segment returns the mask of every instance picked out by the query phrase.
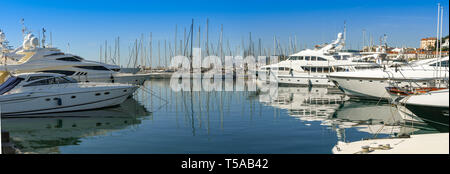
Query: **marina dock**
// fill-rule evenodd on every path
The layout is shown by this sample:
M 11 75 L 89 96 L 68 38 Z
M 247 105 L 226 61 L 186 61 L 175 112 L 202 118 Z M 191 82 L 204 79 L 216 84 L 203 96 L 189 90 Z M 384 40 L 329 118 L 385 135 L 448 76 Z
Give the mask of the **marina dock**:
M 435 134 L 412 135 L 408 138 L 393 138 L 379 139 L 365 140 L 347 143 L 343 142 L 338 142 L 338 144 L 333 148 L 332 152 L 335 154 L 449 154 L 449 133 L 437 133 Z
M 1 134 L 1 149 L 2 154 L 16 154 L 20 153 L 20 150 L 17 149 L 11 141 L 10 137 L 9 132 L 2 131 Z

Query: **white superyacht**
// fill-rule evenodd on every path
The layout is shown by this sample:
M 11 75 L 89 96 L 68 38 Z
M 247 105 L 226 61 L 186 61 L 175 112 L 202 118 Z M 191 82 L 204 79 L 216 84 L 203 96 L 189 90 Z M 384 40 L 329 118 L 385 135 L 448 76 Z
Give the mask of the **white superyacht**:
M 107 107 L 119 105 L 127 99 L 138 87 L 134 85 L 128 84 L 96 83 L 78 83 L 72 78 L 63 75 L 52 73 L 22 73 L 24 74 L 9 75 L 8 79 L 0 85 L 0 108 L 1 116 L 17 116 L 33 114 L 37 114 L 61 112 L 87 110 Z
M 396 86 L 405 87 L 434 87 L 439 84 L 448 85 L 449 70 L 448 57 L 443 58 L 436 58 L 413 63 L 407 66 L 381 69 L 357 71 L 353 72 L 335 72 L 328 75 L 329 79 L 339 87 L 343 92 L 351 97 L 381 100 L 379 99 L 389 100 L 391 96 L 385 88 L 391 86 L 390 82 L 395 81 Z
M 33 34 L 29 33 L 25 35 L 22 46 L 14 50 L 3 49 L 4 51 L 2 58 L 2 63 L 0 66 L 0 77 L 4 77 L 7 75 L 6 71 L 9 71 L 17 73 L 40 72 L 53 73 L 58 73 L 72 77 L 80 82 L 97 82 L 128 83 L 142 85 L 148 76 L 143 74 L 121 73 L 120 71 L 120 67 L 116 65 L 111 65 L 94 61 L 87 60 L 75 55 L 65 53 L 58 49 L 50 46 L 39 47 L 38 40 Z M 8 60 L 5 64 L 3 60 Z
M 337 40 L 330 44 L 326 45 L 319 49 L 307 49 L 291 55 L 286 60 L 270 65 L 262 66 L 257 70 L 267 75 L 258 76 L 258 80 L 267 81 L 266 77 L 276 77 L 271 79 L 271 81 L 275 81 L 279 84 L 298 85 L 329 86 L 335 86 L 327 77 L 328 74 L 332 72 L 347 71 L 355 71 L 358 69 L 367 69 L 380 67 L 380 65 L 374 62 L 361 61 L 370 57 L 374 59 L 381 59 L 382 53 L 379 53 L 365 56 L 352 54 L 344 52 L 338 52 L 342 49 L 343 39 L 342 33 L 339 33 Z

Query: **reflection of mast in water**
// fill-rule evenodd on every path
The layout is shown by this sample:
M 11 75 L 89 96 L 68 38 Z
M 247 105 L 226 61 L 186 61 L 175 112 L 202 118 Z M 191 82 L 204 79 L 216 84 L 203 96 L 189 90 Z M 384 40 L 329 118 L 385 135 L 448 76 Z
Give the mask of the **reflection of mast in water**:
M 154 111 L 153 104 L 153 96 L 150 97 L 151 101 L 150 100 L 151 104 L 151 107 L 150 107 L 152 111 Z M 153 84 L 152 86 L 153 83 L 149 85 L 150 87 L 150 91 L 153 91 Z M 150 82 L 149 81 L 149 83 L 150 83 Z
M 207 92 L 207 103 L 206 101 L 207 109 L 206 107 L 207 111 L 207 133 L 209 136 L 210 132 L 210 92 Z
M 190 88 L 190 104 L 191 108 L 190 106 L 191 110 L 191 126 L 193 130 L 193 136 L 195 136 L 195 130 L 194 115 L 193 99 L 193 79 L 191 79 Z M 192 42 L 191 45 L 192 47 Z M 192 58 L 192 55 L 191 56 Z
M 198 99 L 197 104 L 198 102 L 198 107 L 199 113 L 197 117 L 198 119 L 199 124 L 199 128 L 202 128 L 202 120 L 201 122 L 202 114 L 202 108 L 201 110 L 202 102 L 200 92 L 200 91 L 197 92 L 198 96 L 197 94 Z
M 186 97 L 185 92 L 183 89 L 181 92 L 183 99 L 183 108 L 185 115 L 185 121 L 189 120 L 190 124 L 191 122 L 192 133 L 194 137 L 195 135 L 195 131 L 194 116 L 193 118 L 194 113 L 192 103 L 193 103 L 192 96 L 192 90 L 190 90 L 190 111 L 189 110 L 186 102 L 187 98 Z M 192 86 L 192 83 L 191 84 Z M 189 114 L 190 113 L 190 116 Z
M 179 114 L 178 105 L 178 97 L 180 96 L 176 95 L 180 93 L 175 93 L 175 109 L 176 123 L 178 129 L 179 127 L 179 123 L 178 112 Z
M 242 116 L 246 116 L 249 112 L 252 120 L 253 114 L 258 113 L 254 111 L 257 107 L 255 101 L 249 100 L 250 107 L 246 102 L 247 100 L 240 95 L 244 94 L 245 95 L 249 95 L 249 92 L 247 90 L 243 91 L 238 91 L 241 94 L 236 96 L 235 94 L 237 91 L 234 91 L 235 84 L 232 80 L 233 88 L 234 92 L 226 91 L 224 84 L 224 80 L 220 79 L 222 86 L 222 90 L 200 91 L 195 92 L 192 90 L 189 91 L 185 89 L 184 91 L 177 92 L 173 91 L 174 95 L 171 100 L 175 101 L 174 105 L 176 113 L 177 128 L 180 124 L 178 118 L 179 112 L 183 112 L 185 120 L 185 126 L 190 126 L 192 130 L 192 133 L 195 137 L 196 127 L 201 128 L 205 126 L 203 121 L 207 122 L 206 123 L 206 131 L 208 135 L 211 133 L 211 116 L 217 115 L 220 123 L 220 128 L 223 132 L 224 128 L 224 120 L 225 114 L 233 114 L 231 109 L 236 103 L 233 101 L 237 99 L 241 103 L 242 107 Z M 260 103 L 259 107 L 260 111 L 259 112 L 260 118 L 262 114 L 262 106 Z M 194 87 L 195 84 L 191 83 L 189 87 Z M 206 113 L 206 120 L 203 120 L 205 115 Z M 198 124 L 195 123 L 195 118 L 198 122 Z M 178 103 L 179 99 L 182 103 Z M 192 78 L 191 82 L 195 80 Z M 212 111 L 213 115 L 210 115 Z M 247 110 L 248 107 L 250 111 Z
M 223 90 L 221 90 L 220 93 L 220 102 L 219 106 L 220 122 L 220 127 L 223 132 L 223 99 L 222 101 L 223 97 Z

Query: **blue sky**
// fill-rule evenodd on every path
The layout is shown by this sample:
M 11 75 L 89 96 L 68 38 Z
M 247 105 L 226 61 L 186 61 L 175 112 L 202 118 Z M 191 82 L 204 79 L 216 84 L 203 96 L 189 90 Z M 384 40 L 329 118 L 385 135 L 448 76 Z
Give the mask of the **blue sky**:
M 418 47 L 420 38 L 436 36 L 436 27 L 437 3 L 440 2 L 444 7 L 444 35 L 448 34 L 449 30 L 448 17 L 448 1 L 423 0 L 411 1 L 402 0 L 390 1 L 379 0 L 375 1 L 347 0 L 314 1 L 260 0 L 242 2 L 237 0 L 217 1 L 198 0 L 190 1 L 123 1 L 111 0 L 107 1 L 67 0 L 54 0 L 38 1 L 15 0 L 0 3 L 2 18 L 0 22 L 0 28 L 6 32 L 7 38 L 13 46 L 18 46 L 22 40 L 20 19 L 24 18 L 27 27 L 36 34 L 44 27 L 53 34 L 53 45 L 58 47 L 65 51 L 70 42 L 70 52 L 77 54 L 88 59 L 98 60 L 99 48 L 107 39 L 110 44 L 116 36 L 121 36 L 121 45 L 122 57 L 127 57 L 127 49 L 142 33 L 147 37 L 152 31 L 154 43 L 158 40 L 167 40 L 173 43 L 175 28 L 178 24 L 178 40 L 183 37 L 183 31 L 185 27 L 189 30 L 192 18 L 198 31 L 199 24 L 203 33 L 207 17 L 210 22 L 210 38 L 213 43 L 217 43 L 221 23 L 224 27 L 224 39 L 230 41 L 230 45 L 240 44 L 243 37 L 247 40 L 250 31 L 254 40 L 261 38 L 266 47 L 272 48 L 274 34 L 282 43 L 287 44 L 290 36 L 296 35 L 299 45 L 308 47 L 335 39 L 337 33 L 342 31 L 344 20 L 347 24 L 347 31 L 348 47 L 355 49 L 362 45 L 362 30 L 366 29 L 366 37 L 373 34 L 374 40 L 387 33 L 389 45 Z

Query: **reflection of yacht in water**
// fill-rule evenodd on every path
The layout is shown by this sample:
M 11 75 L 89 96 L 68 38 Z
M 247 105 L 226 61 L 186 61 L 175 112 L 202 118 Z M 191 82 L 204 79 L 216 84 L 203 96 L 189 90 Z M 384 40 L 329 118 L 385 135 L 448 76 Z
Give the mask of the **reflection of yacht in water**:
M 340 105 L 340 104 L 349 99 L 340 93 L 333 93 L 337 90 L 335 88 L 317 87 L 308 88 L 304 87 L 303 88 L 297 87 L 277 87 L 275 91 L 263 93 L 258 97 L 260 102 L 271 106 L 276 108 L 288 110 L 289 115 L 305 121 L 314 121 L 326 119 L 330 117 Z
M 378 104 L 374 102 L 362 102 L 348 101 L 341 105 L 339 109 L 334 113 L 332 118 L 321 123 L 325 125 L 335 127 L 337 132 L 339 137 L 346 137 L 343 135 L 339 135 L 340 134 L 344 133 L 343 129 L 351 128 L 355 128 L 358 132 L 366 132 L 372 134 L 385 134 L 393 136 L 408 134 L 419 134 L 427 132 L 436 132 L 436 130 L 430 127 L 423 125 L 410 125 L 406 124 L 400 115 L 395 107 L 392 107 L 388 104 Z
M 336 132 L 339 139 L 345 139 L 345 129 L 353 128 L 360 132 L 364 132 L 372 134 L 385 134 L 394 136 L 406 134 L 429 132 L 435 132 L 435 129 L 428 127 L 409 126 L 405 124 L 395 107 L 385 104 L 381 104 L 366 102 L 362 103 L 359 101 L 350 101 L 341 93 L 334 92 L 336 88 L 312 87 L 314 88 L 279 87 L 274 92 L 268 93 L 262 93 L 259 97 L 260 102 L 264 103 L 273 107 L 287 110 L 289 115 L 306 122 L 317 121 L 321 121 L 320 125 L 329 127 Z
M 107 134 L 114 131 L 124 129 L 130 126 L 140 124 L 143 117 L 151 115 L 144 106 L 140 104 L 134 99 L 127 99 L 120 107 L 108 108 L 97 110 L 62 113 L 48 114 L 48 117 L 30 118 L 8 118 L 2 119 L 2 130 L 10 132 L 11 139 L 22 152 L 45 153 L 59 153 L 59 146 L 76 145 L 80 143 L 82 138 Z

